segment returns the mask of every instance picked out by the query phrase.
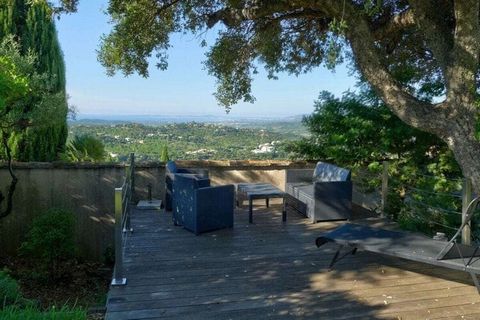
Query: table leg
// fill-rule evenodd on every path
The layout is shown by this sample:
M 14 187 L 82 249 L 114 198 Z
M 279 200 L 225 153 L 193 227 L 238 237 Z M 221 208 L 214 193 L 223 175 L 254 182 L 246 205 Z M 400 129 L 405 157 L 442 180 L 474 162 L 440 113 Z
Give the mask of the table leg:
M 252 224 L 253 222 L 253 207 L 252 198 L 249 198 L 249 223 Z
M 282 221 L 285 222 L 286 222 L 287 218 L 286 207 L 286 199 L 287 198 L 283 197 L 283 201 L 282 216 Z
M 266 207 L 269 208 L 269 199 L 267 196 L 266 201 Z

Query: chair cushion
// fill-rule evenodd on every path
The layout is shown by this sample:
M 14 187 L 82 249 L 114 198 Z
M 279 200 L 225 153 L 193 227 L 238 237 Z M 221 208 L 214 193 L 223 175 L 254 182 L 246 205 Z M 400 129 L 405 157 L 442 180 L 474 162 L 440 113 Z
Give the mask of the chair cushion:
M 178 170 L 176 165 L 174 161 L 168 161 L 166 165 L 166 169 L 171 173 L 176 173 L 177 171 Z
M 313 176 L 313 182 L 329 182 L 346 181 L 350 181 L 351 177 L 350 170 L 339 167 L 332 164 L 327 163 L 323 162 L 318 162 L 315 169 Z

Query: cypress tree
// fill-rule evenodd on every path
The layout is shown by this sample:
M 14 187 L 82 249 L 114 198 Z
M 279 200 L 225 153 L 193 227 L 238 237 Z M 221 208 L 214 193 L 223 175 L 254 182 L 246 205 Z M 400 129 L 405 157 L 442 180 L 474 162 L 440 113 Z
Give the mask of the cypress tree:
M 58 114 L 53 122 L 47 126 L 28 128 L 13 137 L 11 141 L 14 159 L 22 161 L 52 161 L 56 159 L 58 154 L 64 150 L 68 132 L 66 119 L 68 111 L 67 101 L 65 91 L 65 66 L 62 52 L 58 40 L 57 33 L 51 10 L 46 1 L 11 0 L 0 0 L 0 39 L 12 33 L 21 44 L 24 54 L 30 50 L 37 56 L 37 71 L 48 75 L 52 92 L 62 94 L 64 98 L 60 103 Z

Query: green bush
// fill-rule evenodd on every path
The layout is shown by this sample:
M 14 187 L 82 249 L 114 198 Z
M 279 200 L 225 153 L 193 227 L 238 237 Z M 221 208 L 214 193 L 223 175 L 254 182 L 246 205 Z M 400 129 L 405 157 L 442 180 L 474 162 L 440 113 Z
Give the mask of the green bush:
M 73 309 L 64 307 L 60 309 L 51 308 L 50 310 L 44 311 L 39 310 L 37 307 L 30 306 L 25 308 L 21 308 L 17 306 L 9 306 L 0 311 L 0 319 L 5 320 L 20 320 L 18 319 L 27 320 L 86 320 L 87 318 L 86 311 L 81 309 Z
M 168 148 L 167 144 L 164 144 L 161 148 L 160 157 L 160 161 L 164 162 L 168 162 L 170 159 L 168 151 Z
M 0 309 L 5 305 L 9 305 L 14 303 L 21 299 L 22 296 L 20 290 L 19 286 L 15 279 L 14 279 L 8 274 L 6 270 L 2 270 L 4 271 L 0 271 Z
M 52 208 L 34 220 L 30 230 L 27 235 L 26 241 L 21 244 L 21 254 L 36 262 L 38 271 L 51 277 L 56 278 L 63 276 L 65 268 L 61 268 L 62 264 L 72 259 L 75 255 L 74 232 L 74 217 L 72 213 L 61 209 Z
M 9 275 L 8 270 L 4 269 L 5 270 L 0 271 L 0 310 L 9 306 L 14 305 L 18 307 L 28 307 L 34 305 L 33 301 L 23 298 L 21 293 L 20 288 L 16 280 Z
M 106 154 L 104 145 L 102 141 L 90 135 L 79 135 L 81 136 L 76 136 L 67 144 L 65 154 L 62 156 L 63 160 L 75 162 L 98 162 L 106 160 Z

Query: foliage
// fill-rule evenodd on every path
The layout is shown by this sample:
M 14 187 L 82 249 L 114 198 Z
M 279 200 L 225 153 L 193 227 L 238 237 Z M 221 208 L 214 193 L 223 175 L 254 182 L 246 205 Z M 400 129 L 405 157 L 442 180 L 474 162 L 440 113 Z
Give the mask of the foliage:
M 67 144 L 66 151 L 63 157 L 66 160 L 76 162 L 99 162 L 105 160 L 106 154 L 104 145 L 101 140 L 98 139 L 91 135 L 85 135 L 76 136 Z
M 76 12 L 79 0 L 58 0 L 54 1 L 50 1 L 52 2 L 50 4 L 53 9 L 55 13 L 69 13 Z
M 51 161 L 56 159 L 63 150 L 68 132 L 67 131 L 66 118 L 68 109 L 65 91 L 65 68 L 62 53 L 58 41 L 54 23 L 52 19 L 52 9 L 46 1 L 2 0 L 0 4 L 0 41 L 12 42 L 12 36 L 19 44 L 16 49 L 21 56 L 36 57 L 30 64 L 33 68 L 24 78 L 33 82 L 29 88 L 29 94 L 15 104 L 10 107 L 29 113 L 34 113 L 42 118 L 35 122 L 26 120 L 9 139 L 10 146 L 13 158 L 22 161 Z M 33 72 L 37 75 L 36 79 L 32 80 Z M 0 156 L 6 151 L 0 150 Z
M 33 220 L 30 230 L 27 235 L 26 240 L 23 242 L 20 250 L 22 254 L 36 262 L 38 266 L 38 270 L 51 278 L 60 278 L 63 276 L 61 266 L 66 262 L 75 256 L 74 231 L 74 217 L 72 213 L 61 209 L 53 208 Z
M 392 160 L 413 161 L 417 166 L 424 167 L 434 157 L 447 150 L 446 146 L 439 138 L 406 125 L 397 117 L 382 103 L 372 98 L 373 96 L 365 92 L 359 94 L 347 93 L 340 99 L 327 92 L 322 92 L 314 105 L 315 109 L 312 115 L 304 117 L 303 122 L 310 132 L 310 136 L 290 144 L 288 150 L 292 152 L 294 156 L 307 159 L 322 159 L 334 162 L 339 165 L 353 167 L 366 165 L 384 160 Z
M 0 318 L 3 320 L 16 320 L 20 319 L 25 320 L 86 320 L 87 316 L 86 311 L 82 309 L 74 308 L 63 307 L 58 309 L 54 307 L 48 310 L 43 311 L 36 307 L 30 306 L 25 308 L 21 308 L 17 306 L 9 306 L 0 311 Z
M 170 160 L 168 150 L 168 145 L 166 144 L 164 144 L 161 149 L 160 157 L 160 161 L 164 162 L 168 162 Z
M 216 99 L 227 108 L 240 101 L 254 102 L 252 83 L 260 65 L 264 66 L 269 77 L 275 79 L 280 71 L 295 75 L 313 70 L 322 65 L 331 68 L 347 60 L 359 74 L 362 80 L 368 83 L 389 109 L 403 121 L 416 128 L 433 134 L 447 143 L 465 174 L 471 177 L 477 192 L 480 192 L 480 163 L 474 159 L 480 158 L 480 143 L 477 132 L 480 111 L 478 107 L 480 44 L 480 1 L 373 1 L 369 0 L 279 1 L 254 0 L 244 1 L 219 0 L 215 1 L 188 0 L 182 1 L 111 0 L 107 10 L 113 25 L 111 32 L 103 38 L 98 58 L 110 74 L 120 71 L 127 75 L 134 73 L 147 77 L 152 55 L 160 69 L 166 69 L 171 34 L 179 33 L 191 33 L 202 38 L 210 28 L 217 36 L 207 52 L 205 64 L 207 71 L 217 79 Z M 201 45 L 207 46 L 207 40 L 201 39 Z
M 130 152 L 134 152 L 138 160 L 161 160 L 167 144 L 168 155 L 170 159 L 194 160 L 201 159 L 224 160 L 229 159 L 233 160 L 252 159 L 287 159 L 288 155 L 281 146 L 293 136 L 284 133 L 276 124 L 261 123 L 256 128 L 252 125 L 247 128 L 241 127 L 234 127 L 221 124 L 193 123 L 162 124 L 154 125 L 128 124 L 124 123 L 116 124 L 104 123 L 92 124 L 80 122 L 76 124 L 72 123 L 70 129 L 73 135 L 91 135 L 102 141 L 107 152 L 114 154 L 119 161 L 127 161 Z M 270 143 L 274 141 L 280 141 L 279 146 L 274 152 L 254 153 L 252 151 L 262 144 Z M 303 131 L 298 121 L 295 125 L 298 131 Z M 294 131 L 292 123 L 287 132 Z
M 22 307 L 30 307 L 34 305 L 33 301 L 24 298 L 21 292 L 20 287 L 16 280 L 11 277 L 8 270 L 4 269 L 5 270 L 0 270 L 0 315 L 2 309 L 9 306 Z
M 12 151 L 10 139 L 16 134 L 28 126 L 34 117 L 34 113 L 27 109 L 23 103 L 32 96 L 32 89 L 37 85 L 40 80 L 40 76 L 34 72 L 34 57 L 31 55 L 21 56 L 19 45 L 14 41 L 12 37 L 8 37 L 0 42 L 0 90 L 0 131 L 0 158 L 5 158 L 8 162 L 8 167 L 11 180 L 6 196 L 0 190 L 0 206 L 2 206 L 0 213 L 0 219 L 11 213 L 13 205 L 13 197 L 18 180 L 14 173 L 12 166 Z M 4 201 L 6 204 L 3 209 Z
M 135 72 L 148 77 L 148 66 L 152 53 L 157 59 L 156 66 L 163 70 L 168 66 L 167 51 L 170 46 L 170 35 L 176 32 L 192 33 L 202 35 L 205 30 L 213 28 L 219 23 L 223 26 L 214 29 L 219 35 L 210 49 L 205 64 L 209 73 L 218 79 L 216 96 L 221 104 L 229 106 L 240 100 L 254 102 L 250 85 L 258 69 L 259 62 L 263 64 L 271 79 L 275 79 L 278 72 L 286 72 L 297 75 L 309 71 L 323 64 L 332 69 L 347 57 L 353 58 L 348 49 L 348 38 L 361 37 L 353 32 L 354 19 L 362 19 L 372 24 L 371 28 L 381 29 L 374 36 L 379 50 L 384 50 L 389 53 L 382 57 L 391 68 L 390 72 L 400 79 L 405 79 L 409 89 L 414 89 L 413 83 L 419 83 L 420 93 L 425 85 L 439 84 L 438 70 L 423 50 L 415 50 L 420 44 L 424 45 L 423 36 L 406 25 L 404 29 L 387 28 L 402 12 L 412 10 L 407 2 L 399 1 L 378 2 L 364 1 L 363 8 L 354 1 L 330 1 L 315 3 L 307 1 L 281 1 L 273 2 L 257 0 L 251 1 L 230 1 L 224 0 L 207 2 L 198 0 L 180 1 L 109 1 L 108 13 L 114 26 L 110 34 L 103 36 L 99 59 L 110 74 L 120 71 L 127 75 Z M 444 8 L 443 16 L 449 16 L 451 8 Z M 388 30 L 380 34 L 384 27 Z M 390 42 L 393 37 L 396 43 Z M 402 77 L 407 72 L 408 77 Z
M 6 110 L 6 108 L 17 100 L 24 97 L 28 91 L 28 79 L 23 75 L 18 74 L 18 69 L 11 57 L 7 56 L 0 56 L 0 113 L 4 113 Z
M 456 213 L 461 211 L 460 191 L 462 186 L 461 173 L 448 147 L 437 137 L 410 127 L 403 123 L 383 104 L 367 91 L 362 91 L 358 94 L 347 93 L 340 99 L 326 92 L 322 92 L 316 102 L 313 114 L 304 118 L 303 122 L 309 130 L 310 136 L 292 143 L 287 149 L 296 157 L 311 159 L 321 159 L 353 169 L 354 177 L 357 189 L 367 193 L 379 188 L 381 182 L 379 178 L 382 168 L 382 161 L 389 161 L 389 188 L 387 213 L 399 222 L 403 228 L 431 234 L 441 231 L 451 235 L 453 230 L 460 225 L 460 215 Z
M 45 311 L 40 309 L 30 300 L 23 298 L 20 288 L 16 280 L 11 277 L 6 270 L 0 271 L 0 319 L 5 320 L 16 320 L 20 319 L 25 320 L 86 320 L 87 318 L 85 310 L 77 308 L 70 308 L 66 306 L 58 309 L 54 307 Z
M 19 300 L 21 298 L 21 294 L 19 286 L 17 282 L 8 274 L 6 270 L 0 270 L 0 309 L 5 306 L 12 304 Z

